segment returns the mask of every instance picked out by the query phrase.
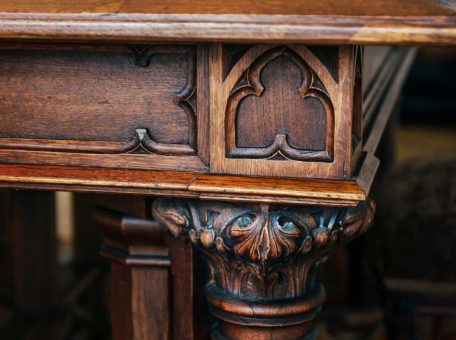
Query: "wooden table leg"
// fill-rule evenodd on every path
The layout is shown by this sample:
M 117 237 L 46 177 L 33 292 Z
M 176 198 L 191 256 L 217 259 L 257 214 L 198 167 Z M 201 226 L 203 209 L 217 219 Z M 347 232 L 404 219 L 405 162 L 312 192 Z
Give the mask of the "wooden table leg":
M 300 339 L 313 337 L 312 322 L 325 298 L 324 288 L 315 281 L 315 272 L 318 265 L 330 252 L 334 246 L 346 242 L 362 233 L 371 226 L 375 209 L 372 201 L 366 201 L 353 208 L 278 206 L 263 204 L 233 204 L 173 199 L 155 199 L 152 209 L 154 218 L 168 229 L 172 235 L 189 238 L 206 257 L 212 270 L 212 276 L 206 286 L 206 297 L 210 305 L 210 312 L 218 320 L 212 331 L 212 339 Z
M 105 236 L 102 254 L 112 262 L 111 266 L 112 296 L 111 300 L 113 340 L 133 339 L 137 340 L 158 339 L 170 339 L 170 303 L 169 272 L 170 260 L 168 256 L 168 250 L 164 242 L 162 228 L 154 221 L 147 219 L 134 217 L 108 210 L 98 208 L 93 216 L 104 232 Z

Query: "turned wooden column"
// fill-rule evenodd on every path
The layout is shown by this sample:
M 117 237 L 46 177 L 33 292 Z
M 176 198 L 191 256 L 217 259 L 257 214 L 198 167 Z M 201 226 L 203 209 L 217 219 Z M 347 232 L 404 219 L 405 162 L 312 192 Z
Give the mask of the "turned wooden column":
M 351 208 L 307 206 L 286 206 L 266 204 L 234 204 L 174 199 L 156 199 L 152 207 L 153 217 L 175 236 L 188 238 L 202 252 L 209 262 L 213 274 L 205 287 L 206 298 L 210 305 L 210 311 L 217 321 L 212 330 L 212 339 L 305 339 L 313 337 L 312 322 L 325 298 L 324 288 L 315 279 L 316 268 L 335 246 L 345 243 L 367 230 L 372 224 L 375 207 L 372 201 L 367 200 Z

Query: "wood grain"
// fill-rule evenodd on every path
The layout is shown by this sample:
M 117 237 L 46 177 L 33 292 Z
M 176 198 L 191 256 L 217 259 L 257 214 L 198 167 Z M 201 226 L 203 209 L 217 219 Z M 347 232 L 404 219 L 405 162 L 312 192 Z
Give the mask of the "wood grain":
M 337 44 L 362 44 L 379 43 L 400 44 L 409 43 L 432 44 L 456 44 L 456 30 L 455 11 L 427 0 L 402 0 L 399 6 L 396 0 L 377 0 L 367 2 L 363 0 L 317 1 L 306 0 L 286 3 L 278 0 L 229 1 L 217 0 L 208 2 L 201 0 L 190 2 L 183 0 L 143 2 L 139 0 L 123 1 L 92 0 L 88 1 L 29 0 L 18 2 L 1 1 L 0 6 L 0 39 L 40 39 L 140 41 L 162 40 L 185 41 L 245 41 L 318 43 Z
M 336 204 L 341 204 L 343 200 L 350 201 L 362 201 L 366 198 L 363 192 L 354 183 L 350 181 L 307 179 L 287 179 L 246 177 L 207 175 L 201 175 L 190 184 L 189 190 L 197 192 L 203 195 L 219 195 L 221 199 L 225 195 L 231 195 L 240 199 L 243 197 L 254 196 L 265 198 L 269 197 L 271 201 L 276 201 L 279 203 L 281 197 L 286 197 L 297 200 L 313 199 L 318 200 L 341 200 Z
M 192 45 L 174 45 L 70 44 L 66 43 L 26 44 L 0 44 L 0 88 L 2 92 L 0 103 L 0 150 L 4 161 L 19 161 L 33 164 L 38 156 L 40 163 L 77 165 L 82 164 L 97 166 L 153 168 L 159 164 L 165 167 L 175 168 L 179 163 L 175 157 L 184 156 L 190 157 L 184 166 L 194 170 L 206 167 L 196 154 L 198 145 L 202 148 L 201 154 L 206 158 L 205 141 L 201 136 L 197 142 L 198 128 L 202 137 L 207 124 L 208 113 L 203 92 L 207 83 L 202 62 L 202 72 L 197 72 L 196 47 Z M 203 100 L 202 111 L 197 117 L 197 95 Z M 197 78 L 201 81 L 201 90 L 196 94 Z M 75 153 L 70 159 L 59 153 Z M 198 120 L 202 125 L 197 127 Z
M 251 177 L 209 174 L 200 174 L 188 172 L 125 170 L 47 166 L 6 165 L 0 163 L 0 187 L 58 190 L 70 190 L 80 192 L 94 192 L 167 196 L 194 198 L 200 198 L 208 200 L 255 202 L 301 204 L 334 206 L 338 205 L 353 206 L 367 197 L 353 179 L 341 180 L 295 179 Z
M 147 66 L 141 67 L 135 65 L 133 57 L 134 49 L 130 51 L 125 47 L 121 53 L 114 46 L 112 51 L 101 49 L 100 53 L 94 45 L 92 51 L 76 51 L 60 50 L 58 46 L 46 46 L 47 50 L 29 50 L 25 47 L 19 50 L 3 49 L 0 55 L 0 90 L 2 94 L 0 109 L 2 113 L 0 120 L 1 127 L 0 137 L 23 138 L 63 139 L 67 144 L 73 139 L 80 141 L 97 141 L 102 147 L 103 141 L 112 142 L 129 142 L 135 135 L 134 130 L 140 127 L 148 129 L 151 136 L 156 142 L 182 144 L 190 143 L 193 131 L 188 125 L 192 125 L 185 110 L 177 104 L 177 95 L 189 85 L 192 89 L 196 85 L 193 80 L 187 85 L 188 78 L 193 72 L 192 48 L 184 46 L 154 46 L 148 53 Z M 81 145 L 81 151 L 90 152 Z
M 95 222 L 104 231 L 104 241 L 101 254 L 111 261 L 111 285 L 112 289 L 111 304 L 113 339 L 117 340 L 126 339 L 170 339 L 171 311 L 170 301 L 171 295 L 169 284 L 169 272 L 170 260 L 168 256 L 168 250 L 164 242 L 164 237 L 161 227 L 153 220 L 131 216 L 99 207 L 93 214 Z
M 169 339 L 169 310 L 166 308 L 169 306 L 168 295 L 168 268 L 158 268 L 153 271 L 149 271 L 139 268 L 129 268 L 113 262 L 111 268 L 112 274 L 112 283 L 111 288 L 113 297 L 112 308 L 113 339 L 117 340 L 130 339 L 138 340 L 147 339 Z M 149 284 L 154 281 L 153 285 Z
M 364 121 L 363 132 L 365 136 L 364 142 L 362 148 L 364 155 L 357 165 L 357 170 L 354 174 L 357 182 L 363 189 L 366 194 L 369 194 L 373 182 L 379 166 L 379 160 L 376 156 L 377 149 L 399 97 L 407 75 L 417 53 L 417 48 L 413 49 L 390 51 L 389 58 L 389 62 L 383 67 L 389 71 L 385 73 L 381 69 L 380 74 L 372 84 L 372 89 L 367 94 L 367 99 L 363 109 L 364 113 Z
M 218 320 L 212 328 L 212 339 L 302 339 L 310 336 L 311 323 L 325 298 L 324 289 L 315 280 L 316 268 L 321 259 L 327 256 L 335 245 L 342 244 L 363 233 L 373 224 L 375 205 L 369 199 L 353 208 L 292 207 L 263 204 L 231 204 L 177 199 L 159 198 L 153 201 L 152 214 L 155 220 L 168 229 L 172 236 L 190 240 L 208 260 L 212 272 L 205 289 L 211 312 Z
M 270 50 L 257 59 L 243 74 L 228 98 L 228 104 L 225 121 L 227 151 L 230 158 L 258 158 L 332 161 L 333 154 L 334 116 L 333 107 L 324 87 L 318 77 L 297 54 L 285 47 L 279 47 Z
M 211 99 L 211 157 L 210 168 L 211 172 L 238 174 L 260 176 L 328 178 L 342 178 L 350 176 L 351 132 L 351 118 L 354 81 L 354 48 L 341 46 L 334 61 L 338 71 L 337 82 L 327 66 L 327 60 L 323 63 L 310 49 L 301 45 L 278 46 L 274 45 L 256 45 L 247 50 L 232 68 L 225 78 L 223 70 L 223 44 L 212 44 L 210 85 Z M 242 118 L 242 106 L 251 96 L 257 101 L 264 100 L 271 92 L 259 82 L 259 78 L 265 77 L 265 65 L 282 55 L 288 57 L 300 71 L 301 87 L 295 88 L 293 99 L 284 95 L 284 85 L 278 76 L 282 70 L 274 77 L 278 89 L 267 103 L 251 105 L 246 110 L 247 119 Z M 263 136 L 274 135 L 275 139 L 270 146 L 250 147 L 241 147 L 247 134 L 246 130 L 250 131 L 247 143 L 255 142 L 257 146 Z M 305 107 L 309 112 L 302 112 L 302 101 L 308 100 L 310 95 L 322 107 L 313 105 Z M 323 129 L 316 128 L 315 122 L 322 123 L 322 110 L 326 123 Z M 288 124 L 281 124 L 286 114 L 290 115 Z M 324 150 L 311 150 L 318 147 L 316 140 L 324 146 Z M 322 135 L 313 138 L 308 136 L 319 131 Z M 293 120 L 297 117 L 314 117 L 316 118 Z M 296 81 L 288 77 L 288 81 L 295 85 Z M 301 149 L 303 144 L 307 144 L 307 149 Z M 296 128 L 289 128 L 294 124 Z

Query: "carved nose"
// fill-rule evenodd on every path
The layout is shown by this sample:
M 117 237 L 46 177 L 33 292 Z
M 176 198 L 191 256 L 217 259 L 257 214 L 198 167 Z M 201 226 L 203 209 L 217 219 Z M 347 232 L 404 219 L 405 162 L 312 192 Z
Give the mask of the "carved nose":
M 261 233 L 259 238 L 259 242 L 257 248 L 258 253 L 260 262 L 264 264 L 267 260 L 270 253 L 271 246 L 270 235 L 268 225 L 268 221 L 265 221 L 265 222 L 262 227 Z

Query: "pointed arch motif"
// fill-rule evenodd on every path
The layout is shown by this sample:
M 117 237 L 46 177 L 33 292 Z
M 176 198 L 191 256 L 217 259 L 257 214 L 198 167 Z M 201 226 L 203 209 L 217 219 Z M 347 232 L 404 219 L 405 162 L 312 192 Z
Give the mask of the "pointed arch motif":
M 309 161 L 332 162 L 334 149 L 334 109 L 325 86 L 321 81 L 318 76 L 299 54 L 289 47 L 279 46 L 270 49 L 258 56 L 254 62 L 244 71 L 231 91 L 228 98 L 225 115 L 226 157 L 234 158 L 273 159 L 277 160 L 284 159 L 302 161 Z M 272 143 L 266 147 L 243 147 L 239 145 L 237 138 L 237 117 L 242 101 L 249 96 L 261 97 L 265 91 L 261 78 L 262 71 L 272 62 L 280 57 L 284 57 L 291 61 L 299 70 L 302 76 L 301 84 L 297 90 L 301 99 L 306 101 L 309 97 L 316 99 L 321 103 L 325 113 L 326 127 L 325 135 L 321 136 L 324 149 L 317 149 L 296 147 L 289 142 L 289 136 L 285 133 L 277 133 Z

